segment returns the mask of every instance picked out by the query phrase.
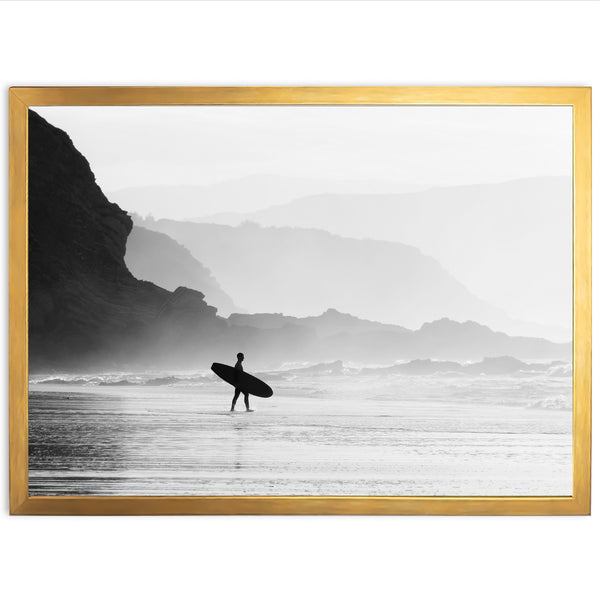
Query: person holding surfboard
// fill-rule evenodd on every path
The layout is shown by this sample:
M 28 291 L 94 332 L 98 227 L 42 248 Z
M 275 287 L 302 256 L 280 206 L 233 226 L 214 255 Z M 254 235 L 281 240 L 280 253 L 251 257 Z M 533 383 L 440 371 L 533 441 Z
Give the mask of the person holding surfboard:
M 244 371 L 242 364 L 245 355 L 241 352 L 237 354 L 237 361 L 234 367 L 234 372 L 235 390 L 230 411 L 233 412 L 238 398 L 243 391 L 244 395 L 244 400 L 247 412 L 252 412 L 249 405 L 249 393 L 241 389 L 240 384 L 241 375 Z
M 250 394 L 263 398 L 269 398 L 274 395 L 272 388 L 267 384 L 256 377 L 244 371 L 242 364 L 245 355 L 241 352 L 237 354 L 237 362 L 234 367 L 220 363 L 212 363 L 211 370 L 221 379 L 235 388 L 235 391 L 231 407 L 231 413 L 235 410 L 236 401 L 241 393 L 243 393 L 247 412 L 253 412 L 249 405 L 249 396 Z

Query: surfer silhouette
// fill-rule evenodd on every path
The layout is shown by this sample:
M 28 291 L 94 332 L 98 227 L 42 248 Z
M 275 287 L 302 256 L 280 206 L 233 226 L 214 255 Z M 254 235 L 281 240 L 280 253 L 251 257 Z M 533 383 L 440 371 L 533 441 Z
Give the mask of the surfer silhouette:
M 240 395 L 242 391 L 237 384 L 240 375 L 244 370 L 242 364 L 245 355 L 241 352 L 237 354 L 237 361 L 234 367 L 235 374 L 234 379 L 236 381 L 235 390 L 230 411 L 234 411 L 237 400 Z M 249 405 L 249 393 L 244 391 L 244 402 L 246 407 L 246 411 L 252 412 Z
M 256 377 L 244 371 L 242 364 L 244 360 L 244 353 L 237 353 L 237 363 L 233 367 L 225 364 L 213 362 L 210 370 L 225 382 L 234 387 L 235 391 L 231 406 L 231 412 L 235 411 L 235 407 L 238 397 L 243 393 L 247 412 L 253 412 L 249 405 L 249 396 L 250 394 L 263 398 L 269 398 L 274 395 L 272 388 L 267 384 Z

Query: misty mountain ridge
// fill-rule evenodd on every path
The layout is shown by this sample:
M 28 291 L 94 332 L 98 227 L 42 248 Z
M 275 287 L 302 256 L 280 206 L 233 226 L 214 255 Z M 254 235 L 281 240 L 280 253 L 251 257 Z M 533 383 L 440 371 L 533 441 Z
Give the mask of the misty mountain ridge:
M 200 222 L 237 226 L 247 220 L 263 226 L 317 228 L 345 237 L 392 241 L 414 246 L 437 260 L 475 295 L 506 311 L 523 334 L 570 340 L 571 306 L 571 234 L 572 182 L 568 176 L 522 178 L 502 183 L 436 187 L 402 193 L 381 194 L 374 190 L 364 194 L 357 190 L 342 194 L 324 193 L 304 196 L 260 210 L 218 213 L 196 219 Z
M 392 323 L 414 329 L 425 322 L 447 317 L 458 321 L 473 320 L 512 334 L 533 331 L 535 336 L 540 336 L 540 328 L 511 319 L 502 310 L 481 300 L 447 272 L 436 260 L 424 254 L 418 248 L 397 242 L 342 237 L 323 230 L 294 227 L 265 227 L 248 222 L 235 226 L 168 220 L 138 219 L 140 225 L 167 234 L 190 250 L 192 254 L 212 271 L 217 279 L 238 303 L 251 313 L 284 313 L 290 315 L 319 314 L 333 305 L 341 312 L 380 322 Z
M 361 192 L 400 193 L 424 189 L 428 186 L 372 180 L 358 180 L 341 181 L 263 173 L 258 173 L 208 184 L 146 185 L 125 188 L 108 192 L 107 197 L 130 213 L 134 212 L 144 216 L 151 214 L 156 218 L 173 218 L 183 220 L 192 220 L 221 211 L 241 212 L 263 208 L 291 201 L 298 197 L 326 193 L 336 193 L 341 194 Z

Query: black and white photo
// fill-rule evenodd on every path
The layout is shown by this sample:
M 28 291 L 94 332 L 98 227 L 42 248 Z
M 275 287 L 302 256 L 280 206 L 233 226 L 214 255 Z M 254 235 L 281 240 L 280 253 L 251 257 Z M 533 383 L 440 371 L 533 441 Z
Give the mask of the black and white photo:
M 573 235 L 573 115 L 569 106 L 31 106 L 29 113 L 28 175 L 29 489 L 31 496 L 570 496 L 573 492 Z

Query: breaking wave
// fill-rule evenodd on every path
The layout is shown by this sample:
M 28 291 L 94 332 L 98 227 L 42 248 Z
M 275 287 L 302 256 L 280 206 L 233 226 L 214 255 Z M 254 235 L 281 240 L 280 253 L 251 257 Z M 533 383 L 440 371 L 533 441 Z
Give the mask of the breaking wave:
M 572 397 L 561 394 L 559 395 L 549 396 L 545 398 L 537 400 L 528 404 L 527 408 L 555 410 L 571 410 L 572 406 Z

